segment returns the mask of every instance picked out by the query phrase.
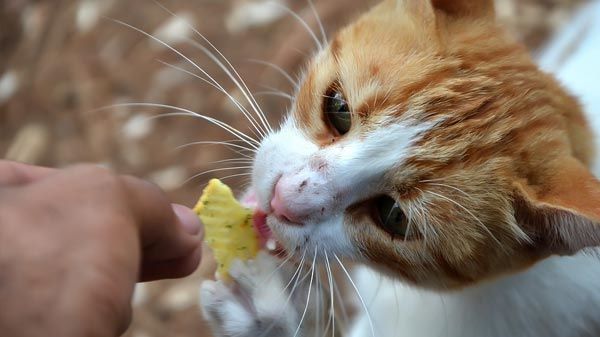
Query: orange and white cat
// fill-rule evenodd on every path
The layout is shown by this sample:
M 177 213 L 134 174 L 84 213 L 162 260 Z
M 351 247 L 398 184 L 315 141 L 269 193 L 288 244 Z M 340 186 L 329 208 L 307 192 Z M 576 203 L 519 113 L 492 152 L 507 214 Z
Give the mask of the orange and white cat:
M 315 264 L 329 267 L 349 260 L 366 266 L 355 273 L 361 304 L 368 307 L 343 334 L 347 336 L 476 337 L 565 337 L 600 336 L 600 261 L 580 251 L 600 244 L 600 184 L 588 168 L 595 152 L 593 136 L 578 102 L 563 90 L 552 77 L 540 71 L 526 51 L 496 23 L 492 0 L 386 0 L 336 35 L 327 47 L 311 60 L 290 113 L 278 131 L 269 134 L 261 143 L 254 162 L 252 189 L 270 231 L 289 256 L 302 261 L 300 268 L 282 266 L 264 254 L 251 264 L 236 264 L 231 273 L 238 283 L 232 287 L 220 282 L 205 282 L 202 292 L 203 309 L 217 336 L 322 336 L 325 325 L 330 335 L 342 332 L 331 328 L 331 308 L 319 302 L 329 287 L 319 285 Z M 382 280 L 370 270 L 386 276 Z

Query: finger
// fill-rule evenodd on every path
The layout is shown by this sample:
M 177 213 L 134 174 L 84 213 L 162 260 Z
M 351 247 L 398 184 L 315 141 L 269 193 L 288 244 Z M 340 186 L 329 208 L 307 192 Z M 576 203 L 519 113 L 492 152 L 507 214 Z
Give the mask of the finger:
M 61 196 L 68 205 L 76 206 L 80 209 L 90 209 L 99 215 L 105 214 L 105 219 L 118 227 L 127 224 L 134 226 L 140 241 L 140 246 L 142 250 L 142 265 L 174 260 L 182 259 L 192 254 L 201 244 L 201 231 L 193 226 L 200 227 L 199 220 L 194 223 L 192 211 L 182 206 L 177 206 L 176 211 L 162 190 L 156 186 L 140 179 L 128 176 L 119 176 L 104 168 L 93 165 L 81 165 L 61 170 L 57 170 L 52 179 L 42 179 L 35 186 L 45 192 L 34 196 L 48 199 L 48 195 Z M 43 175 L 43 172 L 34 169 L 34 177 Z M 111 227 L 105 222 L 101 222 L 103 227 Z M 118 232 L 125 233 L 122 226 Z M 35 204 L 35 200 L 29 201 Z
M 198 267 L 201 261 L 202 255 L 202 247 L 198 246 L 191 254 L 182 258 L 159 262 L 142 264 L 139 280 L 141 282 L 145 282 L 166 279 L 180 278 L 188 276 L 194 272 Z
M 203 235 L 203 228 L 199 218 L 191 209 L 182 205 L 174 204 L 172 206 L 178 220 L 183 228 L 188 234 L 195 235 Z
M 3 160 L 0 160 L 0 186 L 15 186 L 27 184 L 43 178 L 56 172 L 58 170 L 49 168 L 31 165 L 15 162 Z
M 192 211 L 182 206 L 172 206 L 162 191 L 154 185 L 139 179 L 131 177 L 123 177 L 129 197 L 128 198 L 129 207 L 138 221 L 143 252 L 143 261 L 150 263 L 177 259 L 190 255 L 201 243 L 201 233 L 199 220 L 194 220 Z

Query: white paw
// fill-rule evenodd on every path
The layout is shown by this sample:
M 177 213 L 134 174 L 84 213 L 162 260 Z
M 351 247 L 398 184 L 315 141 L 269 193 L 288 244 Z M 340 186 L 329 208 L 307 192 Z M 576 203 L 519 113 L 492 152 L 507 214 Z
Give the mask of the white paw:
M 233 282 L 214 281 L 205 281 L 201 287 L 201 302 L 204 315 L 213 329 L 214 334 L 219 337 L 293 337 L 296 332 L 299 322 L 298 309 L 294 307 L 296 294 L 290 295 L 292 274 L 286 275 L 286 267 L 276 270 L 280 261 L 264 253 L 260 253 L 255 260 L 246 262 L 236 261 L 232 264 L 230 271 Z M 298 294 L 302 287 L 296 287 Z

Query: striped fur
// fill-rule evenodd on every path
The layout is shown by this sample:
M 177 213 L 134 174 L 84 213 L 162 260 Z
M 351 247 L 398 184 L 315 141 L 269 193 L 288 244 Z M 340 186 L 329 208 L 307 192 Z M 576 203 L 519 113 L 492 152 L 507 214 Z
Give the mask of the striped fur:
M 417 285 L 430 288 L 459 288 L 508 273 L 519 271 L 553 254 L 570 254 L 595 243 L 597 214 L 593 203 L 600 201 L 598 183 L 585 168 L 593 161 L 592 135 L 577 101 L 563 90 L 552 77 L 540 71 L 523 47 L 504 32 L 494 19 L 492 1 L 447 1 L 387 0 L 337 34 L 328 49 L 318 54 L 309 66 L 291 117 L 308 141 L 320 148 L 317 153 L 338 151 L 339 142 L 360 141 L 380 129 L 386 130 L 395 125 L 408 124 L 423 129 L 409 149 L 397 147 L 396 165 L 390 165 L 378 184 L 389 188 L 376 192 L 394 195 L 410 218 L 415 240 L 393 240 L 375 225 L 367 209 L 358 204 L 345 209 L 345 229 L 360 250 L 360 256 L 352 256 Z M 322 97 L 333 82 L 343 91 L 353 110 L 355 126 L 350 134 L 338 140 L 323 120 Z M 566 193 L 574 183 L 589 186 L 577 190 L 582 196 Z M 398 146 L 392 142 L 372 150 L 380 151 Z

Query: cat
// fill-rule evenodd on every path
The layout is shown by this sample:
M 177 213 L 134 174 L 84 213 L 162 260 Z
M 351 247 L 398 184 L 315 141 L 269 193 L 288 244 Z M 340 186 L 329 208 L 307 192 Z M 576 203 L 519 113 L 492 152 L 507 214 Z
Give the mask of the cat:
M 594 137 L 580 106 L 551 76 L 539 70 L 523 46 L 513 40 L 496 22 L 493 0 L 385 0 L 337 34 L 310 62 L 290 113 L 277 131 L 269 133 L 261 142 L 254 161 L 250 194 L 264 217 L 263 237 L 275 240 L 288 258 L 282 261 L 263 252 L 253 262 L 236 262 L 230 271 L 235 283 L 205 281 L 201 293 L 202 308 L 217 337 L 234 336 L 285 337 L 330 335 L 334 336 L 487 337 L 567 337 L 600 336 L 600 264 L 592 247 L 600 244 L 600 184 L 588 168 L 594 161 Z M 341 274 L 350 277 L 345 261 L 362 265 L 354 269 L 357 313 L 346 328 L 338 325 L 340 310 L 334 299 L 332 265 L 341 266 Z M 321 266 L 325 266 L 326 279 L 321 281 Z

